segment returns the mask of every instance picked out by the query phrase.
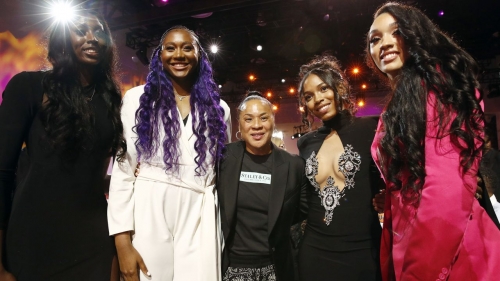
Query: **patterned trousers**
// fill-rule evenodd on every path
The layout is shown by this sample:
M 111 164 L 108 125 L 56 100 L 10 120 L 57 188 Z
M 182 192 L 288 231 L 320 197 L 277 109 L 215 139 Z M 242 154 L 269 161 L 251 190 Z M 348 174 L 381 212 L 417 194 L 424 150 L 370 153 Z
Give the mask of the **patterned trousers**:
M 225 273 L 223 277 L 223 281 L 276 281 L 275 271 L 273 265 L 269 265 L 264 267 L 258 268 L 249 268 L 229 267 Z

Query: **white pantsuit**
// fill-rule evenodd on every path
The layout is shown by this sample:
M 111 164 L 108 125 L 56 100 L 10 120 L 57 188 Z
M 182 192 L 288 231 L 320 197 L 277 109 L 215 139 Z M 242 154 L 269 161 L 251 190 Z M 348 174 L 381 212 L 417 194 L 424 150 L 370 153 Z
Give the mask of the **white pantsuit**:
M 135 125 L 135 113 L 139 106 L 139 99 L 144 91 L 144 86 L 139 86 L 128 91 L 124 97 L 122 109 L 122 119 L 127 147 L 127 154 L 124 163 L 115 163 L 112 174 L 109 195 L 108 218 L 110 235 L 130 231 L 134 233 L 132 243 L 143 259 L 151 275 L 151 279 L 140 272 L 141 280 L 168 281 L 198 281 L 221 281 L 220 265 L 221 239 L 217 205 L 217 194 L 215 188 L 215 172 L 213 167 L 208 167 L 205 175 L 197 176 L 195 172 L 196 164 L 194 160 L 197 154 L 194 148 L 196 137 L 192 131 L 192 120 L 190 114 L 185 127 L 182 123 L 179 141 L 179 172 L 166 172 L 163 162 L 163 151 L 161 147 L 153 159 L 147 162 L 141 161 L 140 172 L 137 178 L 133 175 L 137 162 L 135 143 L 137 136 L 132 130 Z M 225 113 L 224 119 L 227 125 L 229 139 L 231 127 L 229 109 L 226 103 L 220 100 Z M 212 158 L 207 151 L 207 161 L 211 162 Z M 159 139 L 163 139 L 162 133 Z

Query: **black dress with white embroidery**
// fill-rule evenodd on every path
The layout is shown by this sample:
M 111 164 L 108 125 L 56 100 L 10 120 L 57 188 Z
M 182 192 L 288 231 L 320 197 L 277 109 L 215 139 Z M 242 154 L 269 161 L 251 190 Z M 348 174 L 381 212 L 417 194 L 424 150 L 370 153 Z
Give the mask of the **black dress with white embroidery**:
M 379 280 L 378 253 L 381 229 L 377 215 L 372 206 L 372 199 L 382 185 L 379 173 L 373 162 L 370 152 L 371 143 L 373 139 L 377 123 L 375 117 L 355 118 L 343 114 L 339 114 L 331 120 L 324 122 L 323 127 L 305 135 L 297 141 L 300 154 L 306 161 L 306 174 L 312 186 L 308 199 L 309 210 L 306 228 L 299 252 L 299 272 L 301 280 L 364 280 Z M 336 131 L 344 147 L 344 152 L 339 158 L 339 170 L 345 177 L 345 189 L 339 190 L 332 176 L 328 177 L 325 187 L 321 190 L 315 178 L 317 174 L 319 164 L 316 157 L 326 137 L 330 134 L 332 130 Z

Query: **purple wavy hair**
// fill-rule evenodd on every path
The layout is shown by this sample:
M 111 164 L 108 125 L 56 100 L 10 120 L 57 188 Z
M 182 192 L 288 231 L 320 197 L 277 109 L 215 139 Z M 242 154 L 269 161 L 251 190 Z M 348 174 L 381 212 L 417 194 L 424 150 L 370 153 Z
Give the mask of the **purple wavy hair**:
M 165 171 L 178 171 L 178 161 L 180 154 L 179 146 L 180 128 L 180 120 L 177 110 L 172 82 L 168 73 L 164 71 L 160 57 L 160 52 L 164 39 L 169 32 L 180 29 L 189 31 L 200 51 L 197 77 L 190 93 L 190 100 L 192 123 L 192 129 L 196 137 L 195 148 L 197 155 L 195 159 L 197 166 L 195 170 L 197 175 L 205 175 L 208 165 L 213 165 L 222 158 L 222 153 L 226 139 L 226 125 L 224 121 L 224 111 L 220 104 L 220 95 L 216 84 L 213 78 L 213 71 L 206 53 L 201 46 L 198 38 L 194 32 L 183 26 L 174 26 L 166 31 L 161 38 L 160 43 L 153 52 L 150 65 L 150 70 L 147 76 L 144 92 L 140 99 L 140 105 L 136 113 L 136 125 L 134 129 L 138 136 L 135 143 L 139 159 L 150 160 L 160 146 L 159 131 L 160 121 L 163 126 L 165 135 L 162 141 L 163 151 L 163 161 L 166 167 Z M 208 151 L 213 159 L 212 163 L 205 163 Z

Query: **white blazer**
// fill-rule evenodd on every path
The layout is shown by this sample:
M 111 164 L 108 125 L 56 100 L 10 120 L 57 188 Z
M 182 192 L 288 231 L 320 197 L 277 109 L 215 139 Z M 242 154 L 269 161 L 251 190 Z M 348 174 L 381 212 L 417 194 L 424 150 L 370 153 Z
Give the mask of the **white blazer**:
M 155 156 L 149 161 L 141 161 L 139 176 L 144 179 L 177 186 L 191 190 L 204 196 L 204 205 L 201 211 L 201 230 L 203 239 L 208 239 L 202 244 L 204 255 L 210 259 L 220 259 L 221 245 L 213 245 L 215 240 L 221 241 L 220 230 L 220 223 L 217 217 L 218 212 L 216 209 L 217 195 L 215 191 L 215 171 L 213 166 L 206 167 L 206 175 L 197 176 L 195 172 L 196 164 L 194 160 L 196 156 L 195 146 L 196 138 L 192 130 L 192 117 L 190 113 L 185 126 L 180 125 L 179 147 L 180 151 L 179 160 L 179 173 L 165 173 L 163 159 L 163 147 L 159 148 Z M 138 160 L 135 144 L 138 135 L 131 130 L 136 124 L 135 114 L 140 105 L 140 98 L 144 91 L 144 85 L 130 89 L 125 95 L 121 111 L 121 115 L 124 131 L 124 137 L 127 143 L 127 153 L 123 163 L 114 162 L 109 193 L 108 214 L 109 234 L 113 235 L 128 231 L 134 231 L 134 183 L 136 179 L 134 173 Z M 224 120 L 227 126 L 227 139 L 230 140 L 231 130 L 230 111 L 228 105 L 221 99 L 220 104 L 224 111 Z M 160 139 L 163 139 L 164 131 L 160 126 Z M 207 153 L 207 163 L 212 162 L 212 157 Z M 178 112 L 181 121 L 180 113 Z

